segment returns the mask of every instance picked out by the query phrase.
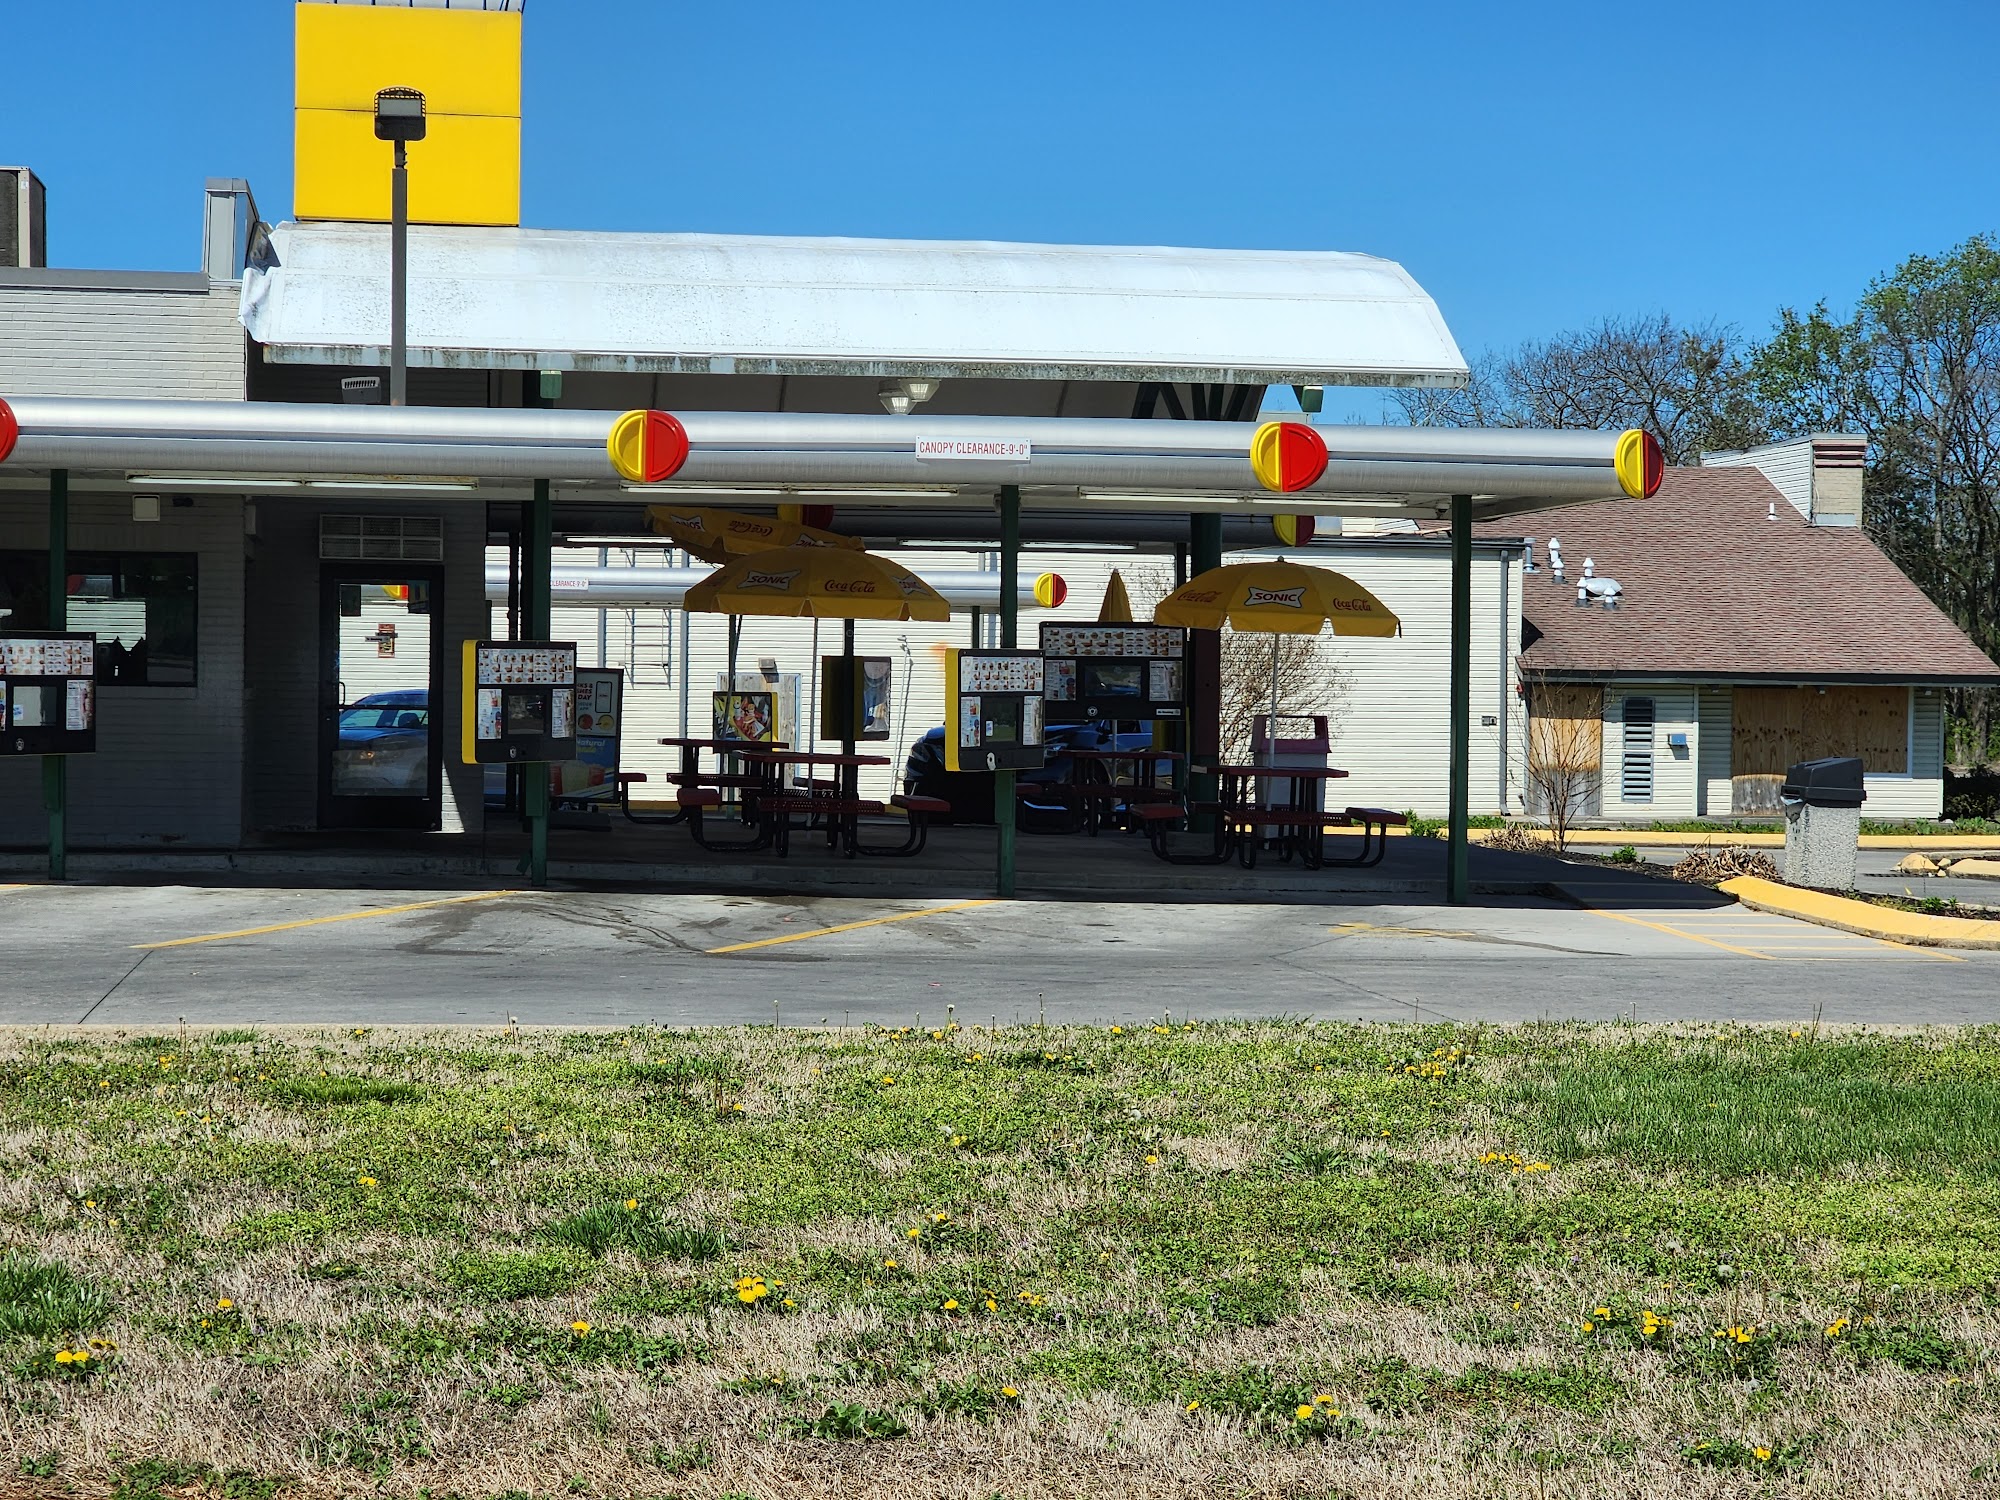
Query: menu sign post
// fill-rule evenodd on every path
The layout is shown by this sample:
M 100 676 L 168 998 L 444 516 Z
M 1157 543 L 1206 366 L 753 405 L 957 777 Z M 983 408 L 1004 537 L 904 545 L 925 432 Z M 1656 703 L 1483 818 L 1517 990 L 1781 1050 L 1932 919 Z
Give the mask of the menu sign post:
M 946 687 L 945 766 L 949 772 L 1040 770 L 1045 763 L 1044 662 L 1040 653 L 997 650 L 951 650 L 946 653 Z
M 834 742 L 881 741 L 891 739 L 892 659 L 888 657 L 825 656 L 820 659 L 822 684 L 820 738 Z
M 1041 645 L 1047 668 L 1046 687 L 1049 712 L 1058 721 L 1183 719 L 1186 705 L 1186 630 L 1147 624 L 1103 623 L 1076 625 L 1044 622 L 1041 626 Z
M 85 754 L 95 752 L 95 636 L 88 633 L 0 633 L 0 756 Z
M 463 647 L 462 759 L 468 764 L 571 761 L 577 753 L 576 646 L 574 642 L 466 641 Z

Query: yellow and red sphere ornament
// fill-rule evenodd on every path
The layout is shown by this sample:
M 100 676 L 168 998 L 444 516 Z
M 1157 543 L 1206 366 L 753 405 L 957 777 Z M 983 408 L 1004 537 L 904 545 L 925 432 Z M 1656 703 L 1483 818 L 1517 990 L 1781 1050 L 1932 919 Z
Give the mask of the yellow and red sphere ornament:
M 1310 543 L 1316 531 L 1315 517 L 1308 515 L 1282 514 L 1272 517 L 1273 531 L 1280 544 L 1287 547 L 1303 547 Z
M 1034 582 L 1033 597 L 1038 605 L 1045 608 L 1055 608 L 1065 603 L 1068 591 L 1066 581 L 1057 573 L 1047 572 L 1038 576 Z
M 1663 478 L 1664 464 L 1662 451 L 1652 435 L 1642 430 L 1634 429 L 1623 432 L 1617 442 L 1614 459 L 1615 473 L 1625 493 L 1631 498 L 1650 498 L 1657 493 Z
M 10 455 L 18 439 L 19 433 L 19 422 L 5 400 L 0 400 L 0 461 L 4 461 Z
M 1325 472 L 1329 456 L 1325 441 L 1315 428 L 1303 422 L 1273 421 L 1261 425 L 1252 437 L 1250 451 L 1252 468 L 1260 484 L 1267 489 L 1283 493 L 1300 491 L 1314 484 Z
M 630 483 L 640 484 L 659 483 L 675 474 L 689 456 L 690 442 L 684 426 L 671 414 L 654 410 L 633 410 L 620 415 L 611 427 L 607 443 L 610 460 L 615 471 Z

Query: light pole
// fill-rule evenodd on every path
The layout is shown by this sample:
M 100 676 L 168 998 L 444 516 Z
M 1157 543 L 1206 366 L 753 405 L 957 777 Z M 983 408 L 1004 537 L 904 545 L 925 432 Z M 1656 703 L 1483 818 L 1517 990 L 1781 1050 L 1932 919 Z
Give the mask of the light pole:
M 390 356 L 390 405 L 400 407 L 406 405 L 407 369 L 407 237 L 408 215 L 406 144 L 426 138 L 425 98 L 420 90 L 395 86 L 377 91 L 374 126 L 376 138 L 394 142 L 391 215 L 392 227 L 391 347 Z

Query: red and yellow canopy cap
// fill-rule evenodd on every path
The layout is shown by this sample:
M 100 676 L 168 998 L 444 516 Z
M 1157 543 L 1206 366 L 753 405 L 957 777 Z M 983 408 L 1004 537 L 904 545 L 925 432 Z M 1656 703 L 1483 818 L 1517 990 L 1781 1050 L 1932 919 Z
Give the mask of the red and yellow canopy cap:
M 1282 514 L 1272 517 L 1273 531 L 1278 541 L 1286 547 L 1300 547 L 1308 545 L 1315 535 L 1316 525 L 1314 516 Z
M 1300 491 L 1314 484 L 1324 474 L 1328 461 L 1328 452 L 1324 439 L 1313 427 L 1303 422 L 1273 421 L 1259 427 L 1252 438 L 1250 452 L 1252 466 L 1258 480 L 1267 489 L 1283 493 Z
M 610 460 L 615 471 L 630 483 L 647 484 L 662 482 L 677 472 L 689 456 L 690 442 L 684 426 L 670 413 L 644 409 L 629 411 L 618 417 L 611 427 L 607 443 Z
M 12 451 L 18 439 L 19 433 L 19 422 L 5 400 L 0 400 L 0 461 L 5 461 Z
M 1036 603 L 1045 608 L 1055 608 L 1065 603 L 1068 591 L 1066 582 L 1058 573 L 1046 572 L 1035 578 L 1033 593 Z
M 1646 431 L 1634 429 L 1621 433 L 1615 449 L 1614 468 L 1621 486 L 1628 496 L 1634 498 L 1650 498 L 1656 494 L 1663 480 L 1664 464 L 1662 452 L 1656 440 Z

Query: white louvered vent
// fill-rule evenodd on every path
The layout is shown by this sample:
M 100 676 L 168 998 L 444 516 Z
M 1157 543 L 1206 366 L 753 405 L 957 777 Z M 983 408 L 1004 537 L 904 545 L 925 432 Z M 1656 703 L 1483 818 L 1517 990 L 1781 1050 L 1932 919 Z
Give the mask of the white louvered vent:
M 327 560 L 366 561 L 443 561 L 442 519 L 422 516 L 323 515 L 320 527 L 320 558 Z
M 1655 700 L 1629 697 L 1623 700 L 1623 726 L 1621 772 L 1621 799 L 1627 802 L 1646 802 L 1652 800 L 1654 792 L 1654 734 L 1656 718 Z

